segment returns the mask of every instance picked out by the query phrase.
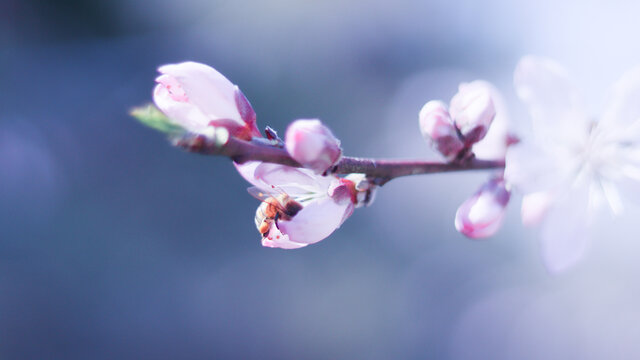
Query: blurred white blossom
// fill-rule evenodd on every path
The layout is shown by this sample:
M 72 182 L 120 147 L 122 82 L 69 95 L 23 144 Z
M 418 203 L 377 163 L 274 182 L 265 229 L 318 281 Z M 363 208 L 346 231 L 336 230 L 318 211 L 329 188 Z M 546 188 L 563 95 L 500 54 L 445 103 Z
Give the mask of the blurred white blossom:
M 584 113 L 584 106 L 563 68 L 551 60 L 537 57 L 524 57 L 515 70 L 514 81 L 518 96 L 528 105 L 533 123 L 533 133 L 519 144 L 509 148 L 506 160 L 505 178 L 511 186 L 523 193 L 522 218 L 527 225 L 541 223 L 542 252 L 547 267 L 552 271 L 561 271 L 575 264 L 583 255 L 589 243 L 589 227 L 599 209 L 606 205 L 615 216 L 623 211 L 625 198 L 638 197 L 640 185 L 640 67 L 635 68 L 624 75 L 613 87 L 608 105 L 599 121 L 594 121 Z

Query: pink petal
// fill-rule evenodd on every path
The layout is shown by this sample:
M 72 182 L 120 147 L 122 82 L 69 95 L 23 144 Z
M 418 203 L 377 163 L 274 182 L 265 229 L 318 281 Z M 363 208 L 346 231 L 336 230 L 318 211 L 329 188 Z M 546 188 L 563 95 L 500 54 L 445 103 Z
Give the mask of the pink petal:
M 209 126 L 209 120 L 205 114 L 195 105 L 187 101 L 177 101 L 175 96 L 171 94 L 165 85 L 159 84 L 155 87 L 153 95 L 154 101 L 158 108 L 172 121 L 191 132 L 200 132 Z
M 241 126 L 245 125 L 237 106 L 235 86 L 225 77 L 216 70 L 206 65 L 193 62 L 184 62 L 177 64 L 171 64 L 162 66 L 157 70 L 161 73 L 171 76 L 179 85 L 188 98 L 188 101 L 196 107 L 211 121 L 222 119 L 232 120 Z M 162 111 L 165 110 L 158 104 Z
M 311 202 L 307 205 L 290 221 L 279 221 L 278 225 L 283 234 L 287 234 L 292 241 L 307 244 L 315 243 L 326 238 L 341 225 L 344 220 L 346 214 L 353 212 L 353 204 L 349 201 L 337 202 L 330 198 L 322 198 Z
M 255 161 L 251 161 L 242 164 L 234 163 L 234 165 L 239 174 L 247 181 L 253 185 L 257 187 L 262 187 L 266 185 L 263 182 L 256 179 L 255 172 L 257 168 L 263 162 Z
M 240 89 L 235 85 L 234 98 L 235 98 L 236 106 L 243 121 L 248 124 L 256 124 L 256 114 L 250 103 Z
M 328 194 L 333 201 L 337 203 L 351 203 L 354 205 L 344 213 L 340 225 L 345 222 L 347 218 L 351 216 L 357 204 L 358 200 L 358 191 L 356 188 L 356 184 L 354 181 L 343 178 L 334 178 L 328 190 Z
M 265 247 L 277 248 L 288 249 L 294 249 L 301 248 L 307 246 L 307 244 L 290 241 L 289 236 L 281 233 L 277 226 L 272 225 L 270 230 L 266 237 L 263 237 L 262 241 L 262 245 Z
M 582 105 L 577 92 L 570 82 L 566 70 L 550 59 L 528 56 L 522 59 L 517 65 L 514 76 L 514 83 L 518 96 L 528 105 L 533 121 L 533 129 L 538 140 L 543 141 L 554 141 L 562 143 L 569 141 L 582 141 L 588 132 L 589 120 L 582 112 Z

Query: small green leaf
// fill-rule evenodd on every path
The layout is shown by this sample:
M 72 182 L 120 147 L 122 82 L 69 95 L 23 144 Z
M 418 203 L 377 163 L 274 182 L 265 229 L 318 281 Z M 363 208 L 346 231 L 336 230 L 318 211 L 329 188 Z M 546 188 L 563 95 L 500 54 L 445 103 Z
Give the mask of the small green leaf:
M 166 116 L 153 104 L 149 104 L 142 106 L 133 108 L 130 112 L 131 115 L 143 124 L 158 131 L 172 135 L 186 132 L 186 130 L 173 122 Z

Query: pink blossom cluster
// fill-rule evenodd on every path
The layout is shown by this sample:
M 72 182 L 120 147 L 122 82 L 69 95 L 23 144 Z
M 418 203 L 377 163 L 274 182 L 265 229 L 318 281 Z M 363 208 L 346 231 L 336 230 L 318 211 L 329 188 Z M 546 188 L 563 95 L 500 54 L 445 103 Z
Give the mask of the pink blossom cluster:
M 454 224 L 459 232 L 470 238 L 484 238 L 495 234 L 502 226 L 513 189 L 523 195 L 521 214 L 524 225 L 539 225 L 543 257 L 548 268 L 553 271 L 560 271 L 570 267 L 580 259 L 588 247 L 591 224 L 596 210 L 605 206 L 615 215 L 622 213 L 627 199 L 640 189 L 640 67 L 629 71 L 612 87 L 609 105 L 598 122 L 585 115 L 583 106 L 564 69 L 552 60 L 530 56 L 522 59 L 516 69 L 514 79 L 517 94 L 529 108 L 532 120 L 529 133 L 517 141 L 509 132 L 506 110 L 501 96 L 491 84 L 479 80 L 461 84 L 448 105 L 440 100 L 428 101 L 419 112 L 419 129 L 424 138 L 446 161 L 444 165 L 457 169 L 471 168 L 475 158 L 500 161 L 502 169 L 497 172 L 457 209 Z M 392 174 L 382 175 L 375 167 L 367 173 L 349 173 L 352 168 L 338 176 L 336 170 L 344 161 L 340 142 L 319 119 L 298 119 L 289 124 L 283 141 L 268 127 L 263 137 L 257 126 L 256 113 L 239 88 L 213 68 L 199 63 L 185 62 L 160 67 L 154 94 L 154 102 L 170 122 L 200 140 L 215 138 L 224 144 L 229 138 L 248 143 L 263 143 L 286 152 L 294 167 L 268 161 L 238 161 L 235 166 L 240 175 L 254 186 L 248 191 L 262 202 L 256 212 L 255 223 L 262 238 L 262 246 L 288 249 L 299 248 L 323 240 L 339 227 L 358 207 L 370 204 L 378 186 L 393 178 Z M 202 145 L 194 142 L 192 148 Z
M 317 119 L 301 119 L 293 122 L 285 133 L 284 146 L 294 160 L 301 164 L 302 168 L 252 161 L 241 164 L 235 164 L 238 171 L 254 188 L 250 189 L 252 194 L 263 201 L 256 213 L 256 224 L 262 235 L 263 246 L 290 249 L 303 247 L 326 238 L 350 216 L 355 208 L 369 203 L 374 187 L 364 177 L 356 175 L 341 177 L 325 174 L 340 159 L 342 152 L 339 141 L 328 128 Z M 160 66 L 154 96 L 154 100 L 158 108 L 173 122 L 188 132 L 206 137 L 224 130 L 229 136 L 248 141 L 262 137 L 256 123 L 256 115 L 252 107 L 239 88 L 216 70 L 206 65 L 192 62 Z M 274 132 L 269 132 L 269 138 L 276 136 Z

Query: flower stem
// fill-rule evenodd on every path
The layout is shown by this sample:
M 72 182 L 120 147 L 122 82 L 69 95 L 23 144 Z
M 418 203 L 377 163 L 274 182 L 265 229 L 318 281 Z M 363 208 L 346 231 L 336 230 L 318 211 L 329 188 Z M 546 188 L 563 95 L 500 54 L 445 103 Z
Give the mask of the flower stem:
M 498 169 L 504 168 L 504 160 L 483 160 L 474 158 L 448 163 L 413 160 L 378 159 L 343 156 L 328 172 L 332 174 L 341 174 L 362 173 L 375 180 L 378 185 L 382 185 L 394 178 L 412 175 L 427 174 L 469 170 Z M 303 167 L 298 163 L 274 140 L 267 140 L 263 138 L 246 141 L 231 136 L 225 145 L 219 146 L 201 135 L 188 134 L 174 141 L 175 145 L 191 152 L 207 155 L 218 155 L 228 157 L 237 163 L 244 163 L 250 161 L 258 161 L 278 164 L 295 167 Z
M 490 160 L 470 159 L 459 162 L 445 163 L 414 160 L 378 159 L 347 157 L 343 157 L 335 166 L 332 172 L 338 174 L 363 173 L 372 178 L 378 179 L 378 184 L 381 185 L 392 179 L 399 177 L 413 175 L 439 173 L 470 170 L 493 169 L 504 168 L 504 160 Z

